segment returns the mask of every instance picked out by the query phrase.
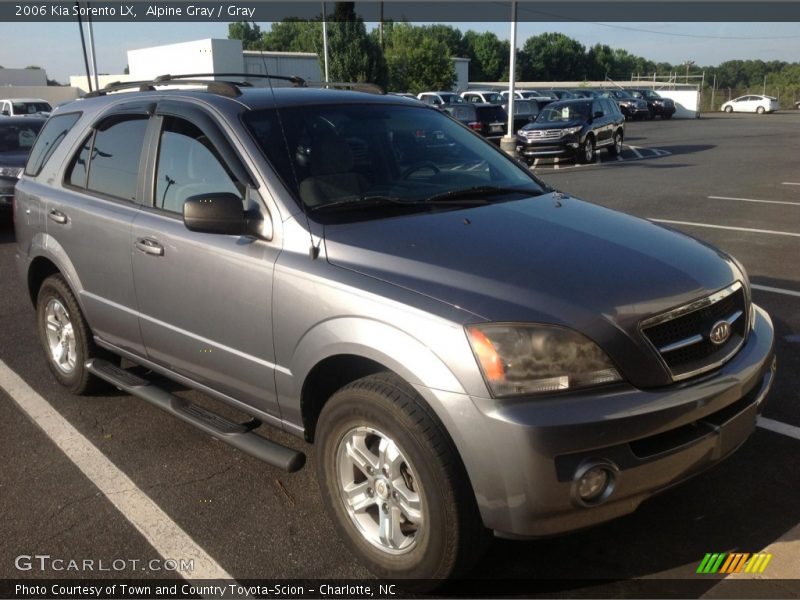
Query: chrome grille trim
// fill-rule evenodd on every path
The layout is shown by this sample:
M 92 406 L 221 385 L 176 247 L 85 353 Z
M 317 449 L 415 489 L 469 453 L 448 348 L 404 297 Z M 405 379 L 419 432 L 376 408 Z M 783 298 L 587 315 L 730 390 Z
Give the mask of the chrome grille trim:
M 722 356 L 713 362 L 691 371 L 677 372 L 669 365 L 664 354 L 700 343 L 705 339 L 701 333 L 657 348 L 645 331 L 647 329 L 687 315 L 715 304 L 742 290 L 742 296 L 744 304 L 743 309 L 749 309 L 752 313 L 752 303 L 743 289 L 743 284 L 737 281 L 724 289 L 666 312 L 643 320 L 639 325 L 639 333 L 649 346 L 655 350 L 662 364 L 670 375 L 673 382 L 681 381 L 713 370 L 721 366 L 732 358 L 741 348 L 747 339 L 752 320 L 747 318 L 744 329 L 744 334 L 736 345 Z M 745 314 L 744 310 L 737 310 L 723 319 L 731 325 L 737 321 Z

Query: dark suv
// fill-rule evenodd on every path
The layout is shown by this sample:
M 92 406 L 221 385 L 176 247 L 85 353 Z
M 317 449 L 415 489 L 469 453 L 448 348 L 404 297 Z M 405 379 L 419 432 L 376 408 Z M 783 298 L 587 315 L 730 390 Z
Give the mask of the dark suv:
M 638 99 L 634 97 L 626 91 L 615 89 L 609 89 L 600 91 L 601 97 L 611 98 L 617 103 L 622 113 L 626 118 L 639 120 L 645 118 L 649 115 L 647 104 L 643 99 Z
M 534 122 L 525 126 L 517 132 L 517 153 L 529 164 L 539 157 L 575 156 L 579 162 L 588 163 L 595 161 L 597 149 L 606 148 L 613 157 L 621 152 L 624 135 L 625 118 L 621 113 L 615 102 L 607 98 L 597 98 L 560 101 L 549 104 L 541 111 Z
M 774 331 L 767 313 L 753 304 L 748 276 L 735 258 L 670 229 L 558 193 L 509 156 L 438 110 L 412 99 L 350 91 L 296 87 L 256 88 L 232 81 L 180 80 L 201 89 L 158 89 L 180 83 L 167 75 L 151 82 L 130 82 L 139 91 L 99 94 L 58 107 L 38 136 L 15 193 L 16 264 L 35 311 L 42 355 L 55 379 L 73 393 L 85 393 L 100 379 L 277 468 L 296 472 L 312 442 L 322 504 L 347 548 L 381 578 L 412 577 L 420 587 L 471 569 L 492 533 L 511 538 L 546 536 L 591 526 L 631 512 L 652 495 L 720 462 L 748 438 L 773 377 Z M 547 109 L 564 137 L 593 150 L 596 138 L 611 147 L 622 138 L 622 119 L 601 100 L 567 102 Z M 207 395 L 202 406 L 172 394 L 159 375 Z M 219 402 L 245 414 L 239 422 L 222 415 Z M 297 437 L 276 441 L 264 423 Z M 249 527 L 231 514 L 231 529 Z
M 628 92 L 635 97 L 640 98 L 646 102 L 649 112 L 649 117 L 660 116 L 664 119 L 670 119 L 676 111 L 675 103 L 672 99 L 663 97 L 653 90 L 647 89 L 629 89 Z

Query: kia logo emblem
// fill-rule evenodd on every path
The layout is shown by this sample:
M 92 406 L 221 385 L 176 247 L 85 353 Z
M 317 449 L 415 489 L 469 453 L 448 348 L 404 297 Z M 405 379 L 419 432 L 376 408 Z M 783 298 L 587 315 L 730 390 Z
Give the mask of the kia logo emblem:
M 731 326 L 728 322 L 723 320 L 718 322 L 713 326 L 709 335 L 711 342 L 717 345 L 724 344 L 729 339 L 731 332 Z

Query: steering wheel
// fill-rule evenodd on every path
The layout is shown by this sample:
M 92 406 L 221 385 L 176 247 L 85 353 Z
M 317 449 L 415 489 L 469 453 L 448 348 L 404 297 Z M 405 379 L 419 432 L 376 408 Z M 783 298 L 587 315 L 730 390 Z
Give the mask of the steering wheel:
M 401 175 L 402 179 L 407 179 L 414 173 L 420 170 L 427 169 L 432 170 L 434 175 L 440 172 L 440 170 L 434 163 L 430 162 L 421 162 L 412 165 L 403 171 Z

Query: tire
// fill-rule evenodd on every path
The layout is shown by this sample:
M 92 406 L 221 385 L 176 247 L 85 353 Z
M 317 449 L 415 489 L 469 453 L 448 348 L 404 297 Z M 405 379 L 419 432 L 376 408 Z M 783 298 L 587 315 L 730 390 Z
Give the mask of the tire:
M 664 120 L 668 120 L 672 118 L 673 114 L 674 113 L 666 113 L 662 114 L 662 119 Z
M 759 114 L 764 114 L 765 112 L 765 108 L 762 106 L 758 106 L 756 110 L 756 113 Z
M 733 107 L 731 106 L 727 106 L 724 108 L 724 112 L 728 113 L 732 113 L 733 111 Z
M 325 508 L 341 538 L 352 552 L 379 578 L 429 580 L 413 586 L 417 589 L 430 589 L 446 578 L 464 574 L 480 556 L 488 540 L 488 533 L 483 527 L 468 479 L 454 447 L 437 419 L 409 385 L 392 373 L 378 373 L 355 381 L 337 391 L 323 407 L 318 424 L 316 470 Z M 396 534 L 383 538 L 381 524 L 394 521 Z M 394 459 L 385 462 L 378 453 L 379 446 Z M 349 488 L 352 497 L 348 500 L 344 496 Z M 352 488 L 360 490 L 357 496 L 352 494 Z
M 94 358 L 115 359 L 106 352 L 96 347 L 93 337 L 76 300 L 66 281 L 60 274 L 49 276 L 42 284 L 37 295 L 37 324 L 39 335 L 47 360 L 48 367 L 58 382 L 74 394 L 84 394 L 100 387 L 101 382 L 87 371 L 84 364 L 88 360 Z
M 578 161 L 583 164 L 589 164 L 594 162 L 596 158 L 595 145 L 593 136 L 589 135 L 584 142 L 580 145 L 578 153 Z
M 608 147 L 608 152 L 610 156 L 615 157 L 621 154 L 623 137 L 622 132 L 618 131 L 613 134 L 613 144 Z

